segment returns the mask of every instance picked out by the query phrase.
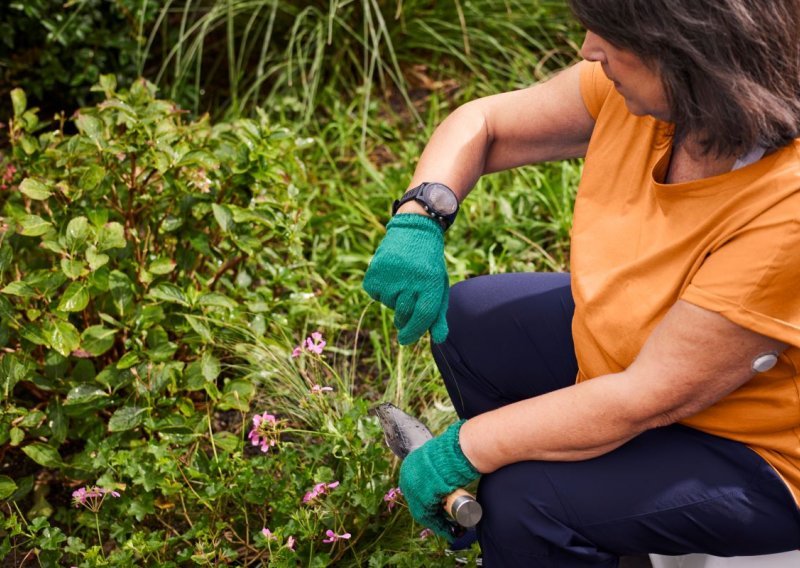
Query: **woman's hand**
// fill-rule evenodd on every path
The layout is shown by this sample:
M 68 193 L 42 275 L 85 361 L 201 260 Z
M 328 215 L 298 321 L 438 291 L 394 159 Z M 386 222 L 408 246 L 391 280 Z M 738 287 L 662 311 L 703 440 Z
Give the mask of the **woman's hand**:
M 446 314 L 449 298 L 449 281 L 445 266 L 443 230 L 437 221 L 425 215 L 411 214 L 398 214 L 387 224 L 387 232 L 370 263 L 363 282 L 363 289 L 374 299 L 395 310 L 394 322 L 398 332 L 398 340 L 403 346 L 415 342 L 429 329 L 434 343 L 441 343 L 446 339 L 448 332 Z
M 452 541 L 453 537 L 449 529 L 453 525 L 446 518 L 443 507 L 443 500 L 455 490 L 464 486 L 478 478 L 480 474 L 470 463 L 461 450 L 459 440 L 459 432 L 464 420 L 460 420 L 452 425 L 441 435 L 430 440 L 407 456 L 402 463 L 400 470 L 400 487 L 412 515 L 417 522 L 433 530 L 436 534 Z

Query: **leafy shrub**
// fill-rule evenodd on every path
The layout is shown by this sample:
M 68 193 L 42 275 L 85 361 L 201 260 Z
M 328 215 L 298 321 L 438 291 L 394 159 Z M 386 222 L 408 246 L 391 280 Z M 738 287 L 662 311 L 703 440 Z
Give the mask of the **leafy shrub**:
M 165 566 L 261 563 L 322 566 L 335 561 L 357 564 L 393 556 L 380 542 L 398 521 L 397 509 L 389 512 L 382 496 L 391 488 L 393 463 L 382 445 L 378 426 L 367 414 L 367 403 L 353 395 L 353 385 L 327 362 L 320 335 L 290 357 L 295 334 L 289 331 L 306 317 L 296 297 L 318 279 L 303 257 L 302 236 L 313 196 L 301 158 L 304 144 L 264 118 L 212 125 L 207 117 L 190 121 L 174 103 L 156 98 L 154 85 L 139 80 L 128 90 L 117 90 L 113 77 L 103 76 L 98 87 L 106 100 L 73 116 L 76 135 L 65 134 L 65 124 L 43 125 L 20 89 L 13 92 L 14 115 L 8 129 L 11 152 L 0 165 L 0 379 L 3 523 L 0 555 L 17 561 L 34 552 L 42 564 L 131 566 L 151 563 Z M 402 532 L 389 550 L 410 546 L 394 563 L 416 565 L 440 546 Z
M 9 115 L 8 95 L 13 85 L 24 85 L 30 97 L 45 107 L 47 117 L 56 112 L 88 103 L 89 87 L 97 82 L 102 73 L 115 73 L 129 81 L 138 73 L 141 48 L 140 34 L 158 15 L 158 2 L 142 2 L 138 0 L 73 0 L 66 3 L 62 0 L 8 0 L 0 3 L 0 105 L 0 115 Z

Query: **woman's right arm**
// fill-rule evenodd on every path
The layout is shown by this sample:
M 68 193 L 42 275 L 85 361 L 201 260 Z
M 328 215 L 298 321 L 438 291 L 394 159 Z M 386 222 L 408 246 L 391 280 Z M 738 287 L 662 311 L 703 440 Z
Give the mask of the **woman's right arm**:
M 446 183 L 462 201 L 481 175 L 521 165 L 584 155 L 594 126 L 594 120 L 586 108 L 580 92 L 580 67 L 573 66 L 546 82 L 530 88 L 480 99 L 461 106 L 437 128 L 422 154 L 409 187 L 414 187 L 424 182 Z M 444 341 L 448 333 L 446 315 L 449 293 L 449 282 L 445 266 L 443 228 L 428 216 L 420 204 L 412 199 L 401 206 L 397 212 L 421 215 L 398 215 L 389 222 L 386 234 L 371 261 L 364 278 L 363 287 L 372 298 L 395 310 L 395 323 L 401 345 L 413 343 L 428 329 L 435 344 Z
M 482 174 L 499 171 L 522 165 L 584 156 L 595 122 L 585 105 L 580 92 L 580 65 L 573 65 L 547 81 L 528 88 L 478 99 L 461 106 L 438 126 L 421 156 L 409 187 L 414 187 L 425 181 L 444 183 L 453 189 L 462 201 Z

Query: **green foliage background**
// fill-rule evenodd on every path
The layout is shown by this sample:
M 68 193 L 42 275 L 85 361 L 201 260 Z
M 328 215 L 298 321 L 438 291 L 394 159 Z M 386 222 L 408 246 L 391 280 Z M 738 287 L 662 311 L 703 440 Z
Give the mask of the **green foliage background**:
M 259 565 L 282 566 L 391 566 L 449 565 L 445 542 L 422 538 L 402 506 L 385 502 L 384 496 L 396 483 L 396 467 L 368 410 L 377 400 L 389 400 L 418 414 L 437 432 L 454 417 L 425 345 L 399 349 L 389 311 L 370 301 L 359 287 L 369 259 L 382 236 L 390 202 L 405 188 L 418 154 L 435 125 L 459 103 L 477 96 L 528 85 L 573 60 L 579 33 L 562 2 L 533 0 L 294 2 L 243 0 L 34 0 L 0 5 L 0 95 L 0 316 L 0 555 L 8 565 L 125 566 Z M 566 269 L 572 200 L 581 165 L 566 163 L 520 169 L 483 178 L 446 240 L 451 282 L 482 273 Z M 267 453 L 249 443 L 254 415 L 274 414 L 276 445 Z M 76 506 L 70 495 L 82 486 L 116 492 Z M 317 330 L 327 343 L 321 354 L 296 347 Z M 306 504 L 302 499 L 317 483 L 340 483 Z M 327 529 L 351 537 L 324 544 Z M 468 563 L 478 552 L 459 553 Z

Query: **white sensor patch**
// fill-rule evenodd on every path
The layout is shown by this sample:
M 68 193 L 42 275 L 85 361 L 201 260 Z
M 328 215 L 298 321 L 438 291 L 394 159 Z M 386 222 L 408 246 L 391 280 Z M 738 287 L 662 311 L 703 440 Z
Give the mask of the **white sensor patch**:
M 776 365 L 778 358 L 777 352 L 767 352 L 759 355 L 753 359 L 751 366 L 752 370 L 756 373 L 762 373 L 772 369 Z

